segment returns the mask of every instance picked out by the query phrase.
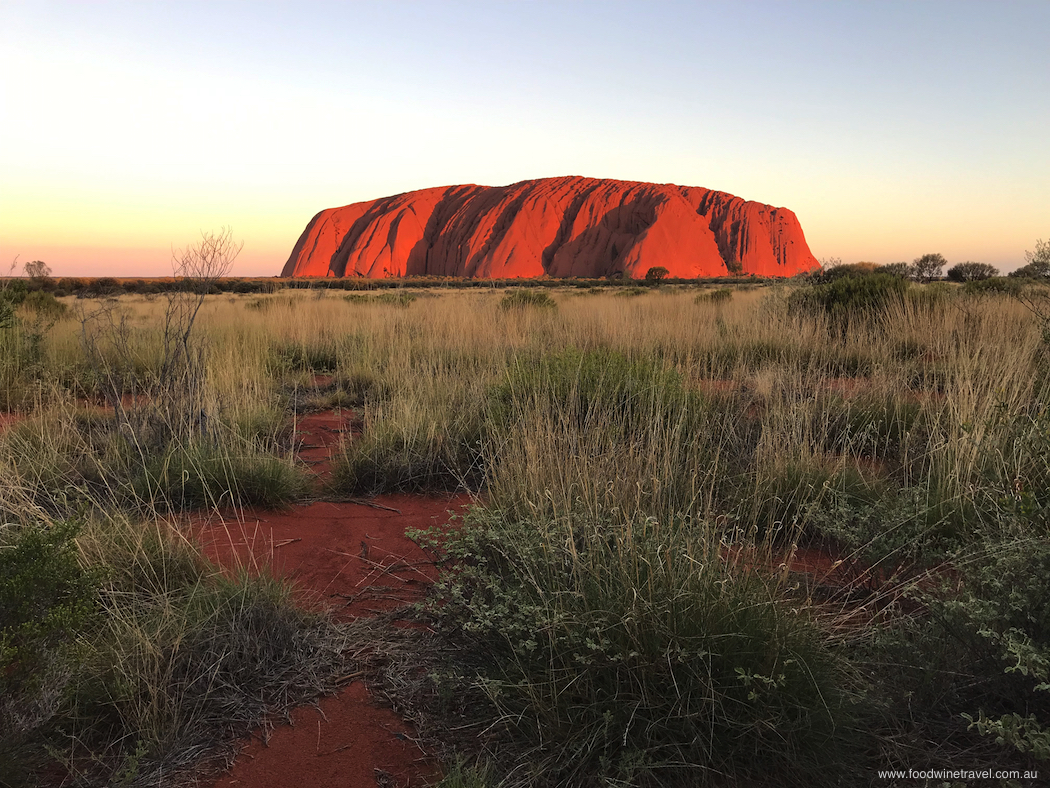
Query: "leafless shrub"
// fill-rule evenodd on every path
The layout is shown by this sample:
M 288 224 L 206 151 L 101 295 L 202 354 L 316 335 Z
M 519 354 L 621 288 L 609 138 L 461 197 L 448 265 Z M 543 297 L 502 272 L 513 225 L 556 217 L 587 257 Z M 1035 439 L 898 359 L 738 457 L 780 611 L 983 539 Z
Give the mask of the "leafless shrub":
M 173 249 L 173 272 L 182 285 L 165 294 L 166 302 L 159 333 L 159 348 L 155 359 L 143 358 L 141 345 L 135 342 L 127 314 L 116 299 L 109 299 L 90 311 L 81 313 L 81 343 L 98 379 L 97 383 L 108 405 L 113 408 L 119 427 L 143 454 L 172 441 L 207 434 L 215 416 L 216 405 L 208 403 L 205 393 L 207 374 L 207 343 L 195 335 L 194 328 L 201 309 L 216 280 L 228 274 L 243 244 L 234 241 L 229 227 L 216 232 L 204 232 L 200 241 L 182 250 Z

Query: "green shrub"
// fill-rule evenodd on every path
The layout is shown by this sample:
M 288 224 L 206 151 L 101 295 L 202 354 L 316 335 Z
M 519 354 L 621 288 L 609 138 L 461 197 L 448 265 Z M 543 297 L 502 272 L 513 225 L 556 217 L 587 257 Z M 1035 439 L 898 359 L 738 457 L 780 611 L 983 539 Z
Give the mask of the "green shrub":
M 393 292 L 385 292 L 377 294 L 351 293 L 344 295 L 344 299 L 349 303 L 387 304 L 396 306 L 407 307 L 418 298 L 417 294 L 401 290 Z
M 78 526 L 70 521 L 50 526 L 31 525 L 22 527 L 0 525 L 0 529 L 16 531 L 13 544 L 0 545 L 0 694 L 19 691 L 41 674 L 41 666 L 48 664 L 58 652 L 70 647 L 78 632 L 90 618 L 96 607 L 98 574 L 83 570 L 78 562 L 75 542 Z
M 1030 251 L 1025 252 L 1026 265 L 1019 268 L 1009 274 L 1010 277 L 1040 280 L 1050 280 L 1050 241 L 1043 242 L 1040 238 L 1036 243 L 1036 248 L 1034 252 Z
M 813 274 L 812 279 L 814 283 L 825 284 L 843 278 L 866 277 L 871 275 L 878 268 L 872 263 L 863 263 L 843 264 L 839 261 L 838 264 L 829 264 Z
M 691 786 L 721 783 L 799 785 L 834 784 L 843 763 L 850 717 L 841 669 L 825 647 L 816 625 L 779 598 L 777 587 L 755 571 L 728 567 L 718 554 L 718 542 L 702 523 L 661 523 L 653 519 L 514 523 L 493 512 L 473 511 L 460 528 L 423 537 L 445 560 L 431 611 L 438 633 L 458 649 L 459 659 L 447 670 L 445 691 L 477 699 L 471 706 L 479 727 L 502 721 L 506 738 L 527 743 L 526 756 L 495 758 L 498 767 L 533 785 L 588 785 Z
M 526 288 L 522 288 L 506 293 L 499 303 L 500 308 L 505 311 L 511 310 L 540 309 L 550 310 L 557 308 L 557 303 L 547 292 Z
M 882 265 L 876 265 L 874 269 L 874 273 L 881 273 L 896 276 L 902 278 L 907 278 L 909 274 L 909 265 L 904 262 L 896 262 Z
M 399 290 L 395 292 L 386 292 L 378 294 L 374 297 L 374 302 L 382 304 L 389 304 L 403 307 L 407 307 L 419 297 L 414 293 Z
M 1024 282 L 1017 278 L 996 277 L 967 281 L 963 288 L 963 292 L 970 295 L 994 294 L 1017 295 L 1024 290 Z
M 4 330 L 13 326 L 15 319 L 15 307 L 6 299 L 0 297 L 0 330 Z
M 68 311 L 68 307 L 56 299 L 51 293 L 40 290 L 29 292 L 23 302 L 23 308 L 33 311 L 43 318 L 55 320 L 66 315 Z
M 99 613 L 98 585 L 103 576 L 99 570 L 86 570 L 80 565 L 74 540 L 79 527 L 70 521 L 47 526 L 34 523 L 22 526 L 0 523 L 0 785 L 28 787 L 38 784 L 33 775 L 48 760 L 40 745 L 43 734 L 72 695 L 71 684 L 77 674 L 78 641 Z

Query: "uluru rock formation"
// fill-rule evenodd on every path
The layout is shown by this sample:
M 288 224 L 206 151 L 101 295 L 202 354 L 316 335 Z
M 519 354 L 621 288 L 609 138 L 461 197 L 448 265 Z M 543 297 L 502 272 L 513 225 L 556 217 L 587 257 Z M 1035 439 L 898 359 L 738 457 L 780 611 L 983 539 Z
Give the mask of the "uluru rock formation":
M 307 224 L 282 272 L 282 276 L 379 278 L 422 275 L 486 278 L 601 277 L 620 272 L 641 279 L 652 266 L 663 266 L 675 279 L 732 275 L 789 276 L 818 268 L 794 213 L 705 188 L 585 178 L 572 176 L 524 181 L 504 187 L 466 185 L 432 188 L 321 211 Z

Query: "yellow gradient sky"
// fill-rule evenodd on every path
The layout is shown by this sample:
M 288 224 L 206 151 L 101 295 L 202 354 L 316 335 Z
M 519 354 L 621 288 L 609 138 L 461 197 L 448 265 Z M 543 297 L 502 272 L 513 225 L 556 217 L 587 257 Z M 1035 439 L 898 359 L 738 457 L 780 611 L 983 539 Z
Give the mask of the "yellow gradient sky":
M 1050 229 L 1050 0 L 922 2 L 300 2 L 55 2 L 0 1 L 0 275 L 14 261 L 45 260 L 57 276 L 153 276 L 170 274 L 171 249 L 193 243 L 201 231 L 228 226 L 245 244 L 235 274 L 276 275 L 311 215 L 324 208 L 425 187 L 460 183 L 505 184 L 529 178 L 572 174 L 710 187 L 794 210 L 817 257 L 893 262 L 937 251 L 953 262 L 975 259 L 1012 270 Z

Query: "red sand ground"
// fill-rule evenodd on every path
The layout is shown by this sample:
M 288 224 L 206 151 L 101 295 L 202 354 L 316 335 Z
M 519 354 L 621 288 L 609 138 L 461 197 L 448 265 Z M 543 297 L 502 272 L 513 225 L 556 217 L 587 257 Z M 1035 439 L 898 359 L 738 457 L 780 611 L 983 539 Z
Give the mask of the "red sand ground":
M 224 566 L 270 567 L 275 574 L 291 581 L 306 604 L 335 604 L 338 615 L 348 618 L 371 615 L 420 598 L 437 571 L 417 545 L 403 535 L 406 529 L 446 524 L 450 510 L 459 510 L 471 501 L 465 496 L 446 498 L 395 495 L 351 503 L 314 502 L 283 512 L 249 510 L 228 516 L 213 515 L 198 522 L 206 554 Z M 420 788 L 440 779 L 439 764 L 415 743 L 413 730 L 391 710 L 375 705 L 361 679 L 352 681 L 335 696 L 323 698 L 316 707 L 302 707 L 291 713 L 293 723 L 251 736 L 229 771 L 211 784 L 209 788 L 282 788 L 292 786 L 307 788 Z M 321 475 L 328 474 L 331 454 L 343 437 L 354 431 L 354 414 L 347 410 L 308 415 L 299 422 L 300 454 Z

